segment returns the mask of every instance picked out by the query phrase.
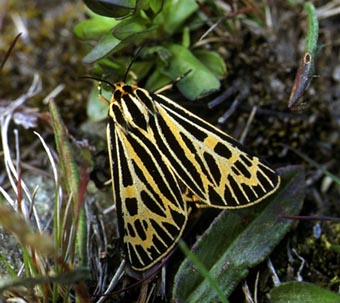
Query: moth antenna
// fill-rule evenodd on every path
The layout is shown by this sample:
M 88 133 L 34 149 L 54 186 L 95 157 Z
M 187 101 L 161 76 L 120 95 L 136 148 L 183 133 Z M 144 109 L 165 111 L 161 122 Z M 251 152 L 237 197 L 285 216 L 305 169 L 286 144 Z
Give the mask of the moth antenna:
M 82 76 L 79 78 L 83 79 L 87 79 L 94 80 L 99 82 L 108 84 L 110 86 L 114 89 L 115 88 L 113 84 L 110 82 L 101 78 L 94 77 L 90 76 Z
M 139 47 L 136 51 L 134 56 L 130 62 L 124 75 L 123 80 L 125 82 L 133 64 L 143 48 L 144 48 L 144 46 L 140 46 L 142 47 Z M 135 77 L 135 74 L 132 75 Z

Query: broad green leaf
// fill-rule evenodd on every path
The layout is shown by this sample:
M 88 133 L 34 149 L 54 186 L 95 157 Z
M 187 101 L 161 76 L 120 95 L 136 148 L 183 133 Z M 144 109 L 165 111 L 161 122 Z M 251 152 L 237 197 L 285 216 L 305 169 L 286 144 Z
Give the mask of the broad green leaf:
M 172 44 L 167 48 L 171 54 L 170 58 L 168 60 L 168 65 L 163 68 L 162 72 L 173 80 L 176 80 L 180 77 L 184 77 L 177 83 L 177 87 L 186 98 L 193 100 L 203 97 L 217 91 L 220 87 L 220 83 L 217 77 L 186 48 L 180 45 Z
M 295 281 L 293 282 L 284 283 L 277 287 L 272 289 L 270 293 L 270 303 L 285 303 L 289 302 L 300 303 L 340 303 L 340 295 L 334 292 L 324 289 L 313 284 L 308 283 L 304 282 L 297 282 Z
M 120 57 L 113 61 L 106 57 L 101 59 L 96 62 L 97 64 L 94 65 L 93 72 L 92 74 L 100 78 L 106 75 L 110 75 L 111 74 L 116 75 L 120 78 L 117 80 L 121 80 L 121 79 L 126 72 L 129 61 L 130 63 L 131 58 L 130 57 L 124 58 L 126 57 Z
M 87 54 L 83 60 L 86 63 L 92 63 L 112 53 L 117 52 L 126 47 L 140 44 L 144 39 L 149 38 L 155 33 L 156 27 L 154 26 L 147 28 L 144 24 L 145 19 L 137 17 L 136 18 L 132 18 L 122 21 L 112 30 L 103 35 L 94 48 Z
M 199 9 L 198 4 L 193 0 L 180 1 L 176 0 L 166 0 L 161 14 L 157 15 L 153 22 L 163 26 L 165 32 L 169 34 L 175 33 L 188 18 L 195 12 Z M 199 2 L 204 2 L 203 0 Z
M 241 280 L 247 276 L 249 269 L 263 261 L 281 240 L 289 230 L 292 223 L 286 216 L 298 214 L 302 206 L 304 195 L 304 174 L 301 168 L 295 167 L 290 167 L 279 170 L 282 179 L 280 188 L 275 194 L 264 201 L 252 207 L 233 211 L 225 211 L 220 214 L 194 246 L 192 250 L 210 274 L 211 278 L 216 281 L 226 297 L 228 297 Z M 218 298 L 216 293 L 206 279 L 202 278 L 196 266 L 186 259 L 181 265 L 175 277 L 173 292 L 173 297 L 176 302 L 217 302 Z
M 151 67 L 152 69 L 153 63 L 151 60 L 145 60 L 141 61 L 134 61 L 131 67 L 131 72 L 132 70 L 133 74 L 128 74 L 128 75 L 127 79 L 124 79 L 127 83 L 133 83 L 138 83 L 139 79 L 144 79 L 150 72 Z M 127 64 L 124 73 L 125 73 L 129 64 L 133 59 L 129 58 L 130 59 L 125 61 Z M 119 80 L 123 80 L 123 77 L 119 79 Z M 129 78 L 129 76 L 132 76 L 132 79 Z
M 93 11 L 98 14 L 104 16 L 116 18 L 120 18 L 125 17 L 131 14 L 135 11 L 136 4 L 136 0 L 84 0 L 85 4 Z
M 132 17 L 124 20 L 120 22 L 117 26 L 115 26 L 112 32 L 113 36 L 122 41 L 123 40 L 134 34 L 137 34 L 146 30 L 147 29 L 146 24 L 149 21 L 144 18 L 137 16 L 136 17 Z
M 200 273 L 208 282 L 212 290 L 216 293 L 218 301 L 222 303 L 228 303 L 228 301 L 224 294 L 222 290 L 219 286 L 216 280 L 211 276 L 209 272 L 194 253 L 191 252 L 190 248 L 186 246 L 185 242 L 182 240 L 179 241 L 179 246 L 188 259 L 194 264 L 195 264 Z
M 79 22 L 74 28 L 74 32 L 78 38 L 86 40 L 99 40 L 100 37 L 104 34 L 112 30 L 113 27 L 119 23 L 119 22 L 112 18 L 108 18 L 100 16 L 96 16 L 96 17 Z
M 137 45 L 141 44 L 143 40 L 147 39 L 153 36 L 155 32 L 156 28 L 156 27 L 153 26 L 148 28 L 143 31 L 131 33 L 127 38 L 123 40 L 117 45 L 116 45 L 112 51 L 113 52 L 117 52 L 121 50 L 126 47 L 130 47 L 133 45 Z
M 107 118 L 108 112 L 108 105 L 103 102 L 101 102 L 98 96 L 98 88 L 97 86 L 93 86 L 90 95 L 88 99 L 87 108 L 87 114 L 89 118 L 93 121 L 101 121 Z M 112 87 L 111 89 L 107 89 L 104 87 L 102 87 L 102 95 L 109 100 L 111 99 L 112 91 Z
M 86 63 L 92 63 L 106 56 L 111 53 L 116 46 L 121 42 L 120 40 L 113 36 L 111 31 L 108 32 L 102 36 L 94 48 L 83 58 L 83 62 Z
M 218 53 L 211 51 L 201 50 L 197 50 L 199 51 L 194 51 L 193 53 L 197 59 L 209 69 L 218 79 L 222 79 L 226 77 L 227 73 L 227 68 L 223 59 Z
M 149 3 L 150 7 L 154 13 L 158 14 L 162 9 L 164 4 L 165 3 L 163 2 L 167 0 L 150 0 Z
M 167 76 L 163 74 L 158 70 L 160 69 L 155 69 L 155 71 L 149 76 L 145 85 L 145 88 L 153 92 L 165 86 L 170 83 L 171 83 L 171 79 Z

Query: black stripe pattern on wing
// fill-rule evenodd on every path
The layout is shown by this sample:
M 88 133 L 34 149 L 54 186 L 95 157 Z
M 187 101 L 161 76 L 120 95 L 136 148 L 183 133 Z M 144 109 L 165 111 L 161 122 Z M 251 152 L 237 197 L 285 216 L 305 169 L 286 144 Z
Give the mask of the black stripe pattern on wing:
M 108 131 L 108 139 L 112 162 L 112 173 L 114 197 L 117 208 L 119 229 L 122 236 L 126 253 L 132 266 L 136 270 L 144 270 L 156 263 L 171 250 L 181 235 L 186 224 L 187 216 L 186 204 L 184 202 L 181 189 L 177 179 L 169 167 L 162 154 L 154 143 L 153 132 L 150 128 L 150 124 L 154 124 L 155 115 L 151 113 L 152 106 L 146 107 L 130 94 L 121 94 L 120 99 L 110 104 Z
M 258 202 L 276 190 L 280 181 L 279 176 L 260 159 L 250 154 L 244 147 L 231 137 L 178 105 L 166 97 L 154 94 L 134 86 L 118 83 L 115 87 L 109 110 L 109 120 L 107 132 L 111 163 L 114 197 L 117 208 L 120 233 L 122 235 L 126 254 L 132 267 L 136 270 L 141 271 L 149 268 L 159 261 L 171 250 L 182 233 L 187 221 L 187 202 L 193 202 L 202 207 L 234 208 L 245 207 Z
M 276 190 L 280 182 L 279 176 L 261 160 L 257 157 L 251 155 L 244 146 L 228 135 L 163 96 L 151 94 L 152 99 L 155 100 L 158 116 L 158 127 L 161 131 L 157 142 L 165 156 L 169 158 L 174 170 L 183 183 L 208 206 L 227 208 L 235 208 L 244 207 L 260 201 Z M 177 158 L 177 146 L 181 146 L 180 152 Z M 176 140 L 175 149 L 170 148 Z

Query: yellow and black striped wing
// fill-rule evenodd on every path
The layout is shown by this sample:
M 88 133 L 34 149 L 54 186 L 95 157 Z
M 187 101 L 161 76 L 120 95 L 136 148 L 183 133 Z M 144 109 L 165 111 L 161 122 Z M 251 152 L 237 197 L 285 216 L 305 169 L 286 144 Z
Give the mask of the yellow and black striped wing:
M 183 108 L 164 96 L 152 94 L 143 89 L 137 89 L 136 93 L 141 100 L 153 99 L 157 115 L 156 123 L 154 127 L 157 131 L 154 143 L 168 161 L 172 171 L 188 188 L 199 200 L 199 205 L 223 208 L 236 208 L 247 207 L 264 199 L 278 188 L 280 179 L 276 172 L 257 157 L 250 154 L 245 147 L 228 135 Z
M 173 247 L 182 233 L 187 221 L 187 202 L 195 202 L 200 207 L 237 208 L 249 206 L 260 201 L 275 191 L 279 187 L 280 179 L 276 173 L 258 158 L 249 154 L 244 147 L 231 137 L 178 105 L 164 96 L 151 93 L 144 89 L 118 82 L 114 87 L 112 98 L 109 102 L 110 106 L 107 133 L 111 166 L 114 197 L 118 214 L 118 222 L 126 253 L 133 269 L 141 271 L 149 268 L 162 259 Z
M 114 198 L 117 211 L 120 234 L 123 239 L 126 254 L 133 269 L 138 270 L 146 270 L 159 261 L 171 250 L 181 235 L 187 220 L 187 212 L 178 178 L 176 177 L 158 148 L 154 143 L 153 136 L 153 131 L 146 122 L 145 118 L 155 119 L 155 115 L 137 115 L 132 118 L 138 122 L 136 126 L 127 116 L 133 114 L 132 107 L 137 106 L 140 101 L 133 98 L 129 95 L 125 95 L 120 101 L 111 103 L 107 130 L 112 176 Z

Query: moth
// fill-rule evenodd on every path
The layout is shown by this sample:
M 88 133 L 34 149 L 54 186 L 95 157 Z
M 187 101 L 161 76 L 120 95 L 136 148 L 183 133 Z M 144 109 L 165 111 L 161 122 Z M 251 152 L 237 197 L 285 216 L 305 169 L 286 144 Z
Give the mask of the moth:
M 100 93 L 100 98 L 108 104 L 107 138 L 112 180 L 114 202 L 117 210 L 119 230 L 124 246 L 126 256 L 132 269 L 140 272 L 149 269 L 162 260 L 174 247 L 181 236 L 188 220 L 188 211 L 190 203 L 194 203 L 199 207 L 211 207 L 223 209 L 236 209 L 250 206 L 261 201 L 276 191 L 280 183 L 280 178 L 278 174 L 257 157 L 247 152 L 244 146 L 228 135 L 182 107 L 163 95 L 150 92 L 137 86 L 120 82 L 114 84 L 111 100 L 107 100 Z

